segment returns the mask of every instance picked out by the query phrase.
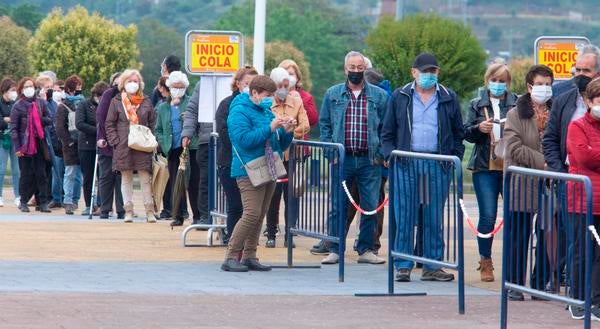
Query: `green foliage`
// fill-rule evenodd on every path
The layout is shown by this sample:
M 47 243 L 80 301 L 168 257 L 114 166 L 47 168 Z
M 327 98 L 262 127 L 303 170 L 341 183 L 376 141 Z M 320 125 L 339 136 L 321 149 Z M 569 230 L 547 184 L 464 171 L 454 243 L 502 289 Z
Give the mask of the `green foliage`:
M 299 65 L 302 76 L 302 84 L 305 89 L 310 89 L 312 86 L 312 82 L 310 76 L 309 64 L 306 60 L 304 54 L 299 50 L 290 42 L 275 41 L 273 42 L 266 43 L 265 48 L 265 74 L 270 74 L 271 69 L 278 67 L 279 63 L 285 59 L 292 59 Z M 253 40 L 250 38 L 246 38 L 244 46 L 245 58 L 245 62 L 251 65 L 252 61 L 253 47 Z
M 363 46 L 362 41 L 367 30 L 366 24 L 351 13 L 334 8 L 327 0 L 269 0 L 267 4 L 266 41 L 289 41 L 305 54 L 307 60 L 310 64 L 310 73 L 313 83 L 312 91 L 318 105 L 322 96 L 329 87 L 344 80 L 343 63 L 345 54 L 351 50 L 362 50 Z M 247 0 L 241 5 L 233 7 L 219 19 L 215 27 L 224 30 L 238 30 L 247 35 L 252 35 L 254 26 L 254 1 Z
M 17 26 L 9 17 L 0 17 L 0 43 L 3 47 L 0 47 L 0 72 L 4 75 L 10 76 L 14 79 L 19 79 L 30 74 L 32 72 L 28 54 L 27 43 L 32 34 L 27 29 Z
M 95 82 L 108 79 L 112 73 L 129 68 L 140 68 L 139 63 L 135 60 L 138 54 L 136 39 L 137 30 L 135 26 L 124 27 L 102 17 L 96 13 L 90 15 L 86 9 L 77 5 L 64 16 L 60 9 L 53 10 L 41 23 L 34 36 L 29 43 L 30 50 L 33 57 L 33 65 L 37 71 L 52 70 L 61 78 L 65 78 L 72 74 L 78 74 L 83 80 L 85 89 L 90 89 Z
M 23 4 L 16 7 L 12 8 L 11 13 L 11 17 L 17 25 L 24 27 L 31 31 L 35 31 L 39 25 L 44 16 L 40 11 L 38 6 L 33 5 L 29 4 Z
M 367 55 L 373 62 L 374 67 L 379 70 L 397 87 L 401 86 L 412 80 L 410 69 L 415 57 L 422 52 L 430 52 L 436 55 L 440 68 L 440 82 L 452 88 L 461 97 L 467 97 L 480 85 L 485 68 L 485 53 L 469 28 L 459 22 L 431 15 L 410 16 L 399 22 L 394 21 L 391 17 L 382 18 L 374 29 L 370 31 L 367 40 L 368 50 Z
M 513 58 L 509 65 L 512 78 L 511 85 L 512 91 L 520 95 L 527 93 L 527 89 L 525 79 L 525 77 L 530 68 L 534 63 L 533 58 L 529 57 L 525 57 L 523 58 Z
M 182 70 L 184 70 L 184 36 L 176 32 L 173 28 L 167 27 L 157 20 L 151 19 L 144 19 L 139 23 L 137 40 L 140 50 L 139 61 L 144 65 L 141 72 L 146 84 L 145 93 L 150 93 L 160 77 L 160 65 L 166 56 L 173 54 L 179 57 L 182 62 Z

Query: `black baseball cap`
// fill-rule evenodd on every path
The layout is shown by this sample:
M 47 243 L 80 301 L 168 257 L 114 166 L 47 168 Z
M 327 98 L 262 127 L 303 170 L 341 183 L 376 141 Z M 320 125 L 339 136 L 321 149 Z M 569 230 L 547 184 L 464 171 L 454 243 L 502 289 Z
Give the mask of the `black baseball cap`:
M 412 67 L 417 69 L 420 71 L 424 71 L 428 69 L 433 68 L 439 69 L 439 66 L 437 62 L 436 58 L 433 54 L 429 53 L 422 53 L 416 57 L 414 62 L 413 63 Z

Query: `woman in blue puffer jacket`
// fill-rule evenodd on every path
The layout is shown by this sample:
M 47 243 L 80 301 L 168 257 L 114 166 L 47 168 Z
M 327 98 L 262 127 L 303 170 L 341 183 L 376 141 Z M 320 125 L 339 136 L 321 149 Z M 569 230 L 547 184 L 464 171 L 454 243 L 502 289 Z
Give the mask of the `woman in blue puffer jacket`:
M 230 111 L 227 121 L 229 135 L 233 149 L 231 171 L 231 177 L 236 179 L 242 197 L 243 213 L 241 218 L 233 230 L 229 242 L 225 260 L 221 267 L 223 271 L 244 272 L 249 270 L 260 271 L 269 271 L 271 267 L 260 264 L 256 256 L 256 251 L 263 219 L 268 209 L 275 187 L 275 181 L 258 186 L 253 186 L 244 167 L 248 162 L 266 155 L 269 151 L 278 152 L 281 158 L 282 152 L 290 146 L 297 122 L 290 118 L 276 118 L 270 109 L 272 104 L 272 96 L 276 89 L 276 84 L 269 78 L 265 76 L 256 76 L 249 85 L 249 93 L 242 93 L 233 100 L 230 106 Z M 238 257 L 242 251 L 241 262 Z

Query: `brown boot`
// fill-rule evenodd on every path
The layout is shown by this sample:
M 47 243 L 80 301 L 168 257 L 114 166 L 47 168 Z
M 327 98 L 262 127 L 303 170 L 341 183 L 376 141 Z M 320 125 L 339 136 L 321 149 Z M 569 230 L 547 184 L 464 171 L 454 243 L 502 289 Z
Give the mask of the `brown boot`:
M 484 282 L 494 282 L 493 264 L 492 259 L 481 259 L 479 263 L 480 265 L 478 269 L 480 271 L 481 281 Z

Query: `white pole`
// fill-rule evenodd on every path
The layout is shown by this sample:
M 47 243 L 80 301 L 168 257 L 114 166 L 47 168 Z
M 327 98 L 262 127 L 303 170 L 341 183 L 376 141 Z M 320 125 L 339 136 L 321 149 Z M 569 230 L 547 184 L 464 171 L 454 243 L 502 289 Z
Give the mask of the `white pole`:
M 255 0 L 255 16 L 254 35 L 253 58 L 253 65 L 260 75 L 264 73 L 265 43 L 265 36 L 266 14 L 266 0 Z

